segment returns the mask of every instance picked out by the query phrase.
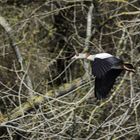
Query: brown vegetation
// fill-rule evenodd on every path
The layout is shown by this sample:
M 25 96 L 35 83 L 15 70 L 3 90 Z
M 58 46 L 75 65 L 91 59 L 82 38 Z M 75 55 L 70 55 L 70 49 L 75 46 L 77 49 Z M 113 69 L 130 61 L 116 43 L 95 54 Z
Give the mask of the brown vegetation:
M 0 2 L 0 66 L 0 126 L 0 139 L 4 140 L 8 139 L 21 140 L 27 139 L 44 140 L 55 140 L 59 139 L 64 140 L 78 140 L 127 139 L 125 140 L 139 139 L 140 135 L 140 83 L 140 28 L 140 4 L 139 0 L 61 0 L 21 0 L 4 0 Z M 136 74 L 124 73 L 117 80 L 115 85 L 108 98 L 102 101 L 97 101 L 94 96 L 94 79 L 90 74 L 90 63 L 86 61 L 72 61 L 70 58 L 76 53 L 85 51 L 92 53 L 108 52 L 123 59 L 124 61 L 132 63 L 136 68 Z

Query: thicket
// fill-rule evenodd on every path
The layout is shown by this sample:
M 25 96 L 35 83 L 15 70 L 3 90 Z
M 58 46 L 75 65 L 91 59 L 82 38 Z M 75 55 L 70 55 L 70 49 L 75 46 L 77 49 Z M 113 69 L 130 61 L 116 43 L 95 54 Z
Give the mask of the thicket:
M 33 139 L 52 140 L 87 140 L 118 139 L 133 140 L 140 138 L 140 66 L 140 4 L 139 0 L 49 0 L 2 0 L 0 3 L 0 125 L 0 139 L 5 140 L 29 140 Z M 94 79 L 90 73 L 90 62 L 82 60 L 72 62 L 71 57 L 78 52 L 88 52 L 92 54 L 103 52 L 107 52 L 119 57 L 125 61 L 134 64 L 137 73 L 133 74 L 126 72 L 122 73 L 117 79 L 116 83 L 113 88 L 107 99 L 100 101 L 96 100 L 94 96 Z

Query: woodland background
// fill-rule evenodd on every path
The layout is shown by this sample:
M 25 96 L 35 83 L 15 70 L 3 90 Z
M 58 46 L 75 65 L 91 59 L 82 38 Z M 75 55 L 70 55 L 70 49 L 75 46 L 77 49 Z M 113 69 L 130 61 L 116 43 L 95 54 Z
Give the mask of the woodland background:
M 0 139 L 5 140 L 85 140 L 122 140 L 136 140 L 140 139 L 140 51 L 140 0 L 37 0 L 0 0 Z M 132 63 L 136 69 L 136 73 L 132 74 L 125 72 L 118 78 L 108 98 L 102 101 L 97 101 L 94 96 L 94 79 L 90 73 L 90 62 L 86 61 L 72 61 L 70 57 L 79 52 L 89 52 L 93 54 L 101 52 L 108 52 L 116 56 L 118 56 L 126 62 Z

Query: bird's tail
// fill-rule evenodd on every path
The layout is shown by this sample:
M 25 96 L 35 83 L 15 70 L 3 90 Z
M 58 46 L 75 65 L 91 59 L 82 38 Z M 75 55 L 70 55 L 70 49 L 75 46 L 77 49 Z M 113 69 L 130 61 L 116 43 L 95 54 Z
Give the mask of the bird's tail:
M 135 73 L 135 69 L 132 64 L 126 63 L 124 63 L 123 68 L 128 71 Z

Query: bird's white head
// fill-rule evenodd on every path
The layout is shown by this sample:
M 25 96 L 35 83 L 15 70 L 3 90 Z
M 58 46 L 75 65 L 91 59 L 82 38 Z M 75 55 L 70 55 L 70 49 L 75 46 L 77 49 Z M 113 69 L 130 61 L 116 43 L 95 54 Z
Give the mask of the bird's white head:
M 71 58 L 74 59 L 82 59 L 86 58 L 86 54 L 80 53 L 75 55 Z
M 90 55 L 87 53 L 78 53 L 80 54 L 77 54 L 71 58 L 74 59 L 87 59 L 93 61 L 95 57 L 95 55 Z

